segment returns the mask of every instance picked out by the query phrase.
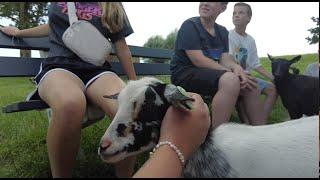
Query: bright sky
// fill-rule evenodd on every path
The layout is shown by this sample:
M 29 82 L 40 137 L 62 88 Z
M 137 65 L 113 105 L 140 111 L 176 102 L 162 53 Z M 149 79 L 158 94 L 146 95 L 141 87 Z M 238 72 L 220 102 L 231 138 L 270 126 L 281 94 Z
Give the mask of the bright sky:
M 259 57 L 265 57 L 268 53 L 272 55 L 288 55 L 312 53 L 316 53 L 319 47 L 318 44 L 313 45 L 309 45 L 305 39 L 306 37 L 310 36 L 309 28 L 314 28 L 316 24 L 310 19 L 312 16 L 319 17 L 319 2 L 249 2 L 252 8 L 253 14 L 252 20 L 247 27 L 247 32 L 255 38 Z M 175 28 L 179 29 L 184 20 L 194 16 L 198 16 L 198 2 L 123 2 L 124 6 L 134 31 L 126 40 L 129 45 L 133 45 L 142 46 L 151 36 L 158 35 L 162 35 L 164 39 Z M 232 13 L 235 2 L 230 2 L 226 11 L 218 17 L 217 22 L 225 27 L 229 30 L 234 28 L 232 21 Z M 16 54 L 16 50 L 6 51 L 0 49 L 0 56 L 10 56 Z M 7 25 L 10 22 L 1 22 L 0 24 Z M 33 53 L 36 57 L 38 53 Z

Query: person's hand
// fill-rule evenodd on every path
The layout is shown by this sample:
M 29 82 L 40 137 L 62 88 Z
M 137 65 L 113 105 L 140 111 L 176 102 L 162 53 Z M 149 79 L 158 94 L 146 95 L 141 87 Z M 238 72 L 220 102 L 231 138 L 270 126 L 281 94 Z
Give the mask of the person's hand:
M 249 89 L 247 90 L 252 90 L 258 88 L 257 82 L 256 78 L 255 78 L 248 73 L 247 75 L 246 73 L 247 80 L 247 84 L 245 88 Z
M 105 61 L 109 62 L 110 64 L 112 59 L 112 58 L 113 57 L 109 54 L 104 57 Z
M 195 152 L 204 141 L 209 129 L 210 123 L 210 119 L 208 107 L 204 102 L 200 95 L 193 93 L 188 93 L 190 97 L 194 98 L 195 100 L 193 103 L 193 109 L 189 111 L 176 108 L 172 106 L 168 109 L 161 126 L 160 138 L 159 141 L 170 141 L 178 147 L 182 152 L 186 161 L 194 151 Z
M 17 37 L 19 33 L 20 30 L 18 28 L 11 26 L 6 26 L 8 27 L 4 27 L 0 28 L 1 31 L 6 34 L 10 36 L 12 36 Z
M 246 89 L 251 90 L 257 88 L 257 84 L 255 78 L 250 75 L 250 73 L 244 71 L 240 66 L 237 66 L 233 68 L 233 72 L 238 76 L 239 76 L 240 80 L 240 89 Z

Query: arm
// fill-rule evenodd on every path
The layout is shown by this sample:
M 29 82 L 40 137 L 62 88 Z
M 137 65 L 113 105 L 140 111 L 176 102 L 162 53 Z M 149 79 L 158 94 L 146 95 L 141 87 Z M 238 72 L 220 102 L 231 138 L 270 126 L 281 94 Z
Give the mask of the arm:
M 130 80 L 137 80 L 136 75 L 132 61 L 132 58 L 130 50 L 124 38 L 122 38 L 115 42 L 116 53 L 119 60 L 120 61 L 123 68 L 127 75 Z
M 255 72 L 256 71 L 265 77 L 272 81 L 274 80 L 274 76 L 269 72 L 265 70 L 262 66 L 258 66 L 260 67 L 255 68 Z
M 149 177 L 158 178 L 162 177 L 163 178 L 174 177 L 178 177 L 180 176 L 182 171 L 182 167 L 180 162 L 176 154 L 169 146 L 164 145 L 155 151 L 155 152 L 151 157 L 139 170 L 133 177 L 136 178 L 144 178 Z
M 193 103 L 193 109 L 189 111 L 183 111 L 176 108 L 171 107 L 168 109 L 161 125 L 160 136 L 160 141 L 169 141 L 176 145 L 178 149 L 180 149 L 186 160 L 194 153 L 205 140 L 210 124 L 210 119 L 208 106 L 205 104 L 200 95 L 192 93 L 188 95 L 196 100 Z M 144 164 L 134 176 L 135 177 L 180 177 L 182 172 L 182 166 L 177 154 L 172 148 L 166 145 L 164 145 L 159 147 L 148 161 Z
M 203 55 L 202 51 L 200 50 L 186 50 L 186 53 L 189 58 L 193 64 L 197 67 L 204 68 L 208 68 L 212 69 L 223 70 L 229 71 L 231 70 L 227 68 L 214 61 L 213 61 L 209 58 Z
M 236 69 L 237 68 L 241 68 L 242 70 L 242 67 L 236 63 L 232 55 L 228 53 L 222 53 L 220 62 L 221 62 L 222 65 L 231 69 L 232 70 Z
M 11 27 L 11 26 L 1 28 L 1 32 L 2 30 L 5 34 L 16 37 L 23 37 L 21 38 L 28 37 L 44 37 L 49 35 L 49 25 L 47 24 L 42 24 L 44 25 L 39 25 L 39 26 L 27 29 L 19 30 L 19 29 L 15 27 Z
M 269 72 L 264 69 L 260 62 L 259 56 L 258 56 L 256 44 L 254 40 L 253 40 L 251 44 L 251 51 L 249 51 L 251 54 L 252 59 L 251 60 L 250 65 L 254 70 L 262 75 L 272 81 L 274 80 L 274 76 Z

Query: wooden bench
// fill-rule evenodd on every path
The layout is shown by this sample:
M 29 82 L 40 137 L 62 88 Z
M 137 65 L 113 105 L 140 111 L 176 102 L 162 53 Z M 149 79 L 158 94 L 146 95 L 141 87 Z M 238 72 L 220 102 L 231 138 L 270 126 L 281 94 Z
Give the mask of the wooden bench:
M 6 57 L 0 54 L 0 77 L 34 77 L 38 73 L 40 65 L 44 58 L 30 58 L 10 57 Z M 14 38 L 6 35 L 0 31 L 0 48 L 20 49 L 31 50 L 40 50 L 45 52 L 49 51 L 49 37 L 39 38 Z M 135 46 L 129 46 L 131 53 L 133 57 L 149 58 L 162 59 L 170 59 L 172 55 L 173 50 L 148 48 Z M 134 67 L 137 75 L 170 75 L 169 64 L 159 63 L 134 63 Z M 1 109 L 5 113 L 10 113 L 33 110 L 41 110 L 49 108 L 49 107 L 44 101 L 40 100 L 33 100 L 27 101 L 16 102 L 12 104 L 6 106 Z M 119 75 L 125 75 L 125 74 L 119 62 L 112 62 L 112 69 Z M 93 120 L 83 121 L 82 128 L 86 127 L 102 119 L 103 119 L 104 115 Z M 113 50 L 111 55 L 115 55 L 115 51 Z

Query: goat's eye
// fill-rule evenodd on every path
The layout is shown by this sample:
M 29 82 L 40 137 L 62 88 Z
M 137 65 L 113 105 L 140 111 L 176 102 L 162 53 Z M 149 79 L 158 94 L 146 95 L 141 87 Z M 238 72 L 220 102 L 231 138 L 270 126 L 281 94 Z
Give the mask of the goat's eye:
M 123 124 L 119 124 L 116 131 L 117 131 L 117 135 L 120 137 L 124 137 L 125 135 L 125 131 L 127 127 Z

